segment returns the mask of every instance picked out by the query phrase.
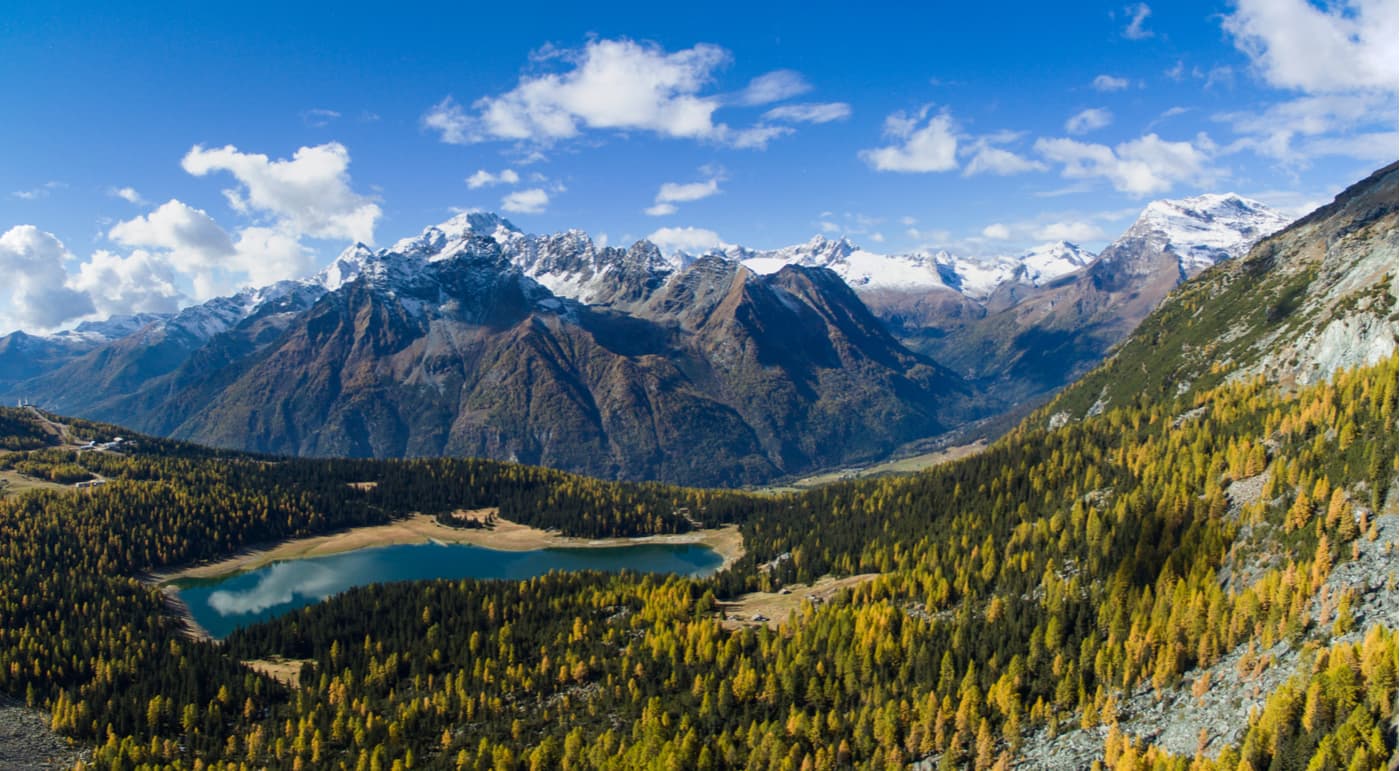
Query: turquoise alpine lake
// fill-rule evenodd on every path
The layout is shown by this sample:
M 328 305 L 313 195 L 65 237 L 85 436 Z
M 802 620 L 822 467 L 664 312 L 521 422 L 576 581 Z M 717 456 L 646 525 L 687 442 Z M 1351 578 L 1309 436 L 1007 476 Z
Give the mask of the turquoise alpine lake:
M 366 548 L 329 556 L 276 562 L 254 570 L 216 579 L 183 579 L 172 583 L 196 622 L 217 640 L 236 629 L 284 614 L 357 586 L 398 581 L 432 579 L 525 579 L 556 571 L 598 570 L 667 573 L 698 577 L 710 574 L 720 567 L 724 559 L 709 547 L 693 544 L 646 544 L 590 548 L 555 548 L 527 551 L 501 551 L 472 545 L 427 543 Z

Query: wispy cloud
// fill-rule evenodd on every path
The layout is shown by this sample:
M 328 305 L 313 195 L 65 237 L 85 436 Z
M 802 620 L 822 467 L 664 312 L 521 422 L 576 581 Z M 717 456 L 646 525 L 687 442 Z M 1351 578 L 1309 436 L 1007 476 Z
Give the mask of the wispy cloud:
M 1112 123 L 1112 113 L 1105 108 L 1091 108 L 1082 111 L 1069 118 L 1065 124 L 1065 129 L 1068 133 L 1078 135 L 1088 133 L 1106 127 Z
M 302 111 L 300 115 L 302 120 L 307 126 L 314 127 L 324 127 L 335 121 L 341 117 L 341 113 L 334 110 L 322 108 L 313 108 Z
M 1154 33 L 1145 27 L 1146 20 L 1151 14 L 1151 8 L 1143 2 L 1124 8 L 1124 12 L 1130 20 L 1122 33 L 1123 37 L 1132 40 L 1140 40 L 1153 37 Z
M 798 122 L 820 124 L 845 119 L 851 115 L 851 108 L 849 104 L 841 102 L 832 102 L 828 103 L 797 103 L 776 107 L 764 113 L 762 119 L 766 121 L 775 121 Z
M 1105 74 L 1100 74 L 1094 78 L 1091 84 L 1094 89 L 1101 92 L 1110 92 L 1122 90 L 1127 88 L 1129 84 L 1128 79 Z
M 469 188 L 474 189 L 500 184 L 506 184 L 511 185 L 519 183 L 520 177 L 518 173 L 512 169 L 508 168 L 494 174 L 482 168 L 464 180 Z
M 799 73 L 791 70 L 776 70 L 754 78 L 745 89 L 736 96 L 733 101 L 738 104 L 747 106 L 762 105 L 785 100 L 808 92 L 813 88 Z
M 108 189 L 108 195 L 124 200 L 131 204 L 142 205 L 146 203 L 140 194 L 132 187 L 127 186 L 118 188 L 114 187 Z
M 709 173 L 709 178 L 702 181 L 687 183 L 666 182 L 661 185 L 654 197 L 653 205 L 644 211 L 651 216 L 664 216 L 674 214 L 679 210 L 676 204 L 697 201 L 716 195 L 721 192 L 719 184 L 724 178 L 723 170 L 707 167 L 701 170 Z
M 14 198 L 27 201 L 37 200 L 49 196 L 53 191 L 67 187 L 66 183 L 55 181 L 50 181 L 36 187 L 25 190 L 13 191 L 10 195 Z
M 1020 135 L 991 135 L 974 139 L 967 150 L 972 156 L 962 171 L 965 176 L 974 176 L 980 174 L 990 174 L 1005 176 L 1034 171 L 1043 171 L 1047 168 L 1044 163 L 1028 158 L 996 145 L 1014 140 Z

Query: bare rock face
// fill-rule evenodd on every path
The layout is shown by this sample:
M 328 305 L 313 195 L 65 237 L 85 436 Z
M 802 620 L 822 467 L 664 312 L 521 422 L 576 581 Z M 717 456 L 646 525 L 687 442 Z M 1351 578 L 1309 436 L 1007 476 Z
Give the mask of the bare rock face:
M 1222 262 L 1173 292 L 1138 328 L 1109 361 L 1058 396 L 1051 410 L 1078 419 L 1094 406 L 1119 406 L 1139 397 L 1173 397 L 1235 379 L 1262 375 L 1276 383 L 1306 385 L 1329 378 L 1336 369 L 1377 363 L 1394 352 L 1400 343 L 1396 301 L 1400 286 L 1397 282 L 1397 165 L 1391 164 L 1345 190 L 1334 201 L 1259 243 L 1241 258 Z
M 1272 283 L 1279 285 L 1262 325 L 1240 325 L 1230 334 L 1253 342 L 1240 358 L 1253 360 L 1238 373 L 1242 376 L 1261 373 L 1276 381 L 1306 385 L 1326 379 L 1338 369 L 1373 364 L 1394 352 L 1400 335 L 1395 298 L 1400 295 L 1397 234 L 1397 167 L 1393 164 L 1344 192 L 1330 205 L 1311 214 L 1249 256 L 1244 263 L 1227 271 L 1235 281 L 1248 280 L 1267 270 Z

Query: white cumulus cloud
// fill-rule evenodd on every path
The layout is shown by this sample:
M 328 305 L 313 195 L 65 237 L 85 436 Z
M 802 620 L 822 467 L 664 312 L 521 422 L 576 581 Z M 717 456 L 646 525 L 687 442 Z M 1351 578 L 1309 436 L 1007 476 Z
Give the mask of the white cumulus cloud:
M 1337 155 L 1373 163 L 1394 159 L 1397 140 L 1395 95 L 1400 86 L 1400 8 L 1391 0 L 1342 0 L 1319 5 L 1303 0 L 1239 0 L 1233 13 L 1224 17 L 1223 28 L 1250 59 L 1253 72 L 1270 85 L 1300 94 L 1264 107 L 1215 116 L 1231 125 L 1240 137 L 1228 146 L 1227 151 L 1248 150 L 1292 168 L 1305 166 L 1316 157 Z
M 348 172 L 349 154 L 342 145 L 332 143 L 298 150 L 291 159 L 271 160 L 266 156 L 241 152 L 232 146 L 216 149 L 193 147 L 181 162 L 185 170 L 196 177 L 228 170 L 240 184 L 223 192 L 232 207 L 247 221 L 230 232 L 205 211 L 173 198 L 143 214 L 113 224 L 105 235 L 118 249 L 98 249 L 69 273 L 63 263 L 77 261 L 56 237 L 27 224 L 10 229 L 0 240 L 0 275 L 7 275 L 8 304 L 0 302 L 0 324 L 42 330 L 53 329 L 86 316 L 173 311 L 188 303 L 226 294 L 248 284 L 263 285 L 308 274 L 315 268 L 316 253 L 302 242 L 304 238 L 340 238 L 370 241 L 380 212 L 378 205 L 351 190 Z M 132 187 L 113 188 L 106 193 L 136 205 L 146 205 L 142 196 Z
M 118 223 L 109 230 L 108 237 L 125 246 L 156 248 L 178 253 L 178 262 L 194 267 L 212 267 L 235 254 L 233 242 L 228 233 L 203 210 L 192 207 L 173 198 L 149 214 Z
M 798 72 L 778 69 L 755 78 L 742 90 L 727 95 L 712 91 L 716 73 L 732 59 L 730 53 L 717 45 L 701 44 L 671 52 L 655 44 L 624 39 L 597 39 L 578 49 L 545 48 L 533 57 L 536 67 L 556 70 L 526 74 L 510 91 L 477 99 L 466 108 L 449 95 L 429 109 L 421 119 L 423 127 L 438 134 L 442 141 L 457 145 L 498 139 L 543 145 L 576 137 L 587 131 L 648 132 L 665 137 L 707 141 L 737 148 L 763 149 L 772 140 L 793 132 L 793 128 L 763 123 L 736 127 L 715 119 L 715 112 L 726 107 L 750 107 L 785 100 L 810 91 L 812 87 Z M 840 106 L 826 105 L 791 106 L 764 120 L 816 123 L 837 119 Z
M 999 223 L 993 223 L 983 228 L 981 232 L 983 237 L 992 240 L 1007 240 L 1011 238 L 1011 231 L 1005 224 Z
M 291 159 L 270 160 L 267 155 L 242 152 L 232 145 L 212 149 L 196 146 L 182 159 L 182 167 L 190 174 L 201 176 L 220 171 L 230 172 L 241 185 L 224 191 L 231 206 L 241 213 L 273 216 L 284 230 L 297 237 L 344 239 L 370 244 L 382 210 L 375 202 L 352 191 L 348 171 L 350 159 L 348 150 L 338 142 L 297 149 Z
M 425 125 L 440 132 L 444 141 L 456 143 L 494 139 L 549 141 L 577 136 L 582 128 L 652 131 L 666 136 L 700 138 L 709 137 L 718 131 L 711 114 L 721 105 L 717 98 L 700 96 L 700 90 L 711 82 L 713 72 L 730 58 L 724 48 L 703 44 L 669 53 L 654 45 L 624 40 L 594 40 L 578 51 L 555 52 L 552 56 L 571 66 L 563 72 L 523 77 L 514 89 L 498 96 L 481 98 L 472 106 L 477 114 L 469 115 L 450 98 L 436 105 L 424 119 Z
M 1197 139 L 1197 143 L 1164 140 L 1155 134 L 1148 134 L 1140 138 L 1122 143 L 1114 147 L 1062 138 L 1043 138 L 1036 141 L 1035 148 L 1046 160 L 1062 165 L 1061 175 L 1069 179 L 1106 178 L 1118 191 L 1138 196 L 1167 192 L 1179 183 L 1188 182 L 1203 185 L 1210 184 L 1220 174 L 1210 164 L 1210 147 L 1204 138 Z
M 126 257 L 103 249 L 94 252 L 88 260 L 79 266 L 78 272 L 69 279 L 69 286 L 88 295 L 100 316 L 137 313 L 163 313 L 176 311 L 188 299 L 177 285 L 176 271 L 163 256 L 138 248 Z
M 251 226 L 240 229 L 235 247 L 237 259 L 229 266 L 246 276 L 253 285 L 265 285 L 281 280 L 309 274 L 315 268 L 316 256 L 315 252 L 303 246 L 298 238 L 279 228 Z
M 666 227 L 657 230 L 647 236 L 647 240 L 654 244 L 664 253 L 670 254 L 680 252 L 695 254 L 728 246 L 715 231 L 696 227 Z
M 956 158 L 958 145 L 951 116 L 944 112 L 929 115 L 932 106 L 926 106 L 916 114 L 898 112 L 886 117 L 884 134 L 896 142 L 890 145 L 861 151 L 860 156 L 873 168 L 879 171 L 912 172 L 940 172 L 959 168 Z
M 107 234 L 115 243 L 134 248 L 133 257 L 147 250 L 154 250 L 154 257 L 191 281 L 196 299 L 203 300 L 233 291 L 245 283 L 263 285 L 309 273 L 314 266 L 314 253 L 302 245 L 296 235 L 278 227 L 248 226 L 239 231 L 235 240 L 204 211 L 172 199 L 149 214 L 118 223 Z
M 511 192 L 500 201 L 502 210 L 513 213 L 526 214 L 535 214 L 542 213 L 548 205 L 550 198 L 549 193 L 539 187 Z
M 9 309 L 0 322 L 6 325 L 36 329 L 52 329 L 68 321 L 92 313 L 95 307 L 87 294 L 67 286 L 67 273 L 62 264 L 73 257 L 58 238 L 31 225 L 18 225 L 0 235 L 0 273 L 4 273 L 9 294 Z
M 1306 0 L 1237 0 L 1235 12 L 1226 16 L 1223 25 L 1241 51 L 1250 57 L 1255 71 L 1273 86 L 1313 93 L 1333 93 L 1366 90 L 1396 91 L 1400 73 L 1400 7 L 1392 0 L 1344 0 L 1317 5 Z

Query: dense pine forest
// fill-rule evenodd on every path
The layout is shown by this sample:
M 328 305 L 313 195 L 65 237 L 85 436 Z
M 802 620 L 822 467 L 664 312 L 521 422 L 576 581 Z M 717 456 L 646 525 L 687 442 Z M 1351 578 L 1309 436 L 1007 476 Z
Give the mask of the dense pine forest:
M 0 410 L 5 468 L 101 477 L 109 483 L 81 491 L 34 491 L 0 500 L 0 690 L 51 711 L 53 728 L 91 747 L 93 767 L 482 768 L 886 768 L 929 757 L 948 767 L 1005 768 L 1030 731 L 1116 724 L 1123 695 L 1137 687 L 1180 688 L 1183 674 L 1244 647 L 1262 650 L 1283 641 L 1313 662 L 1254 714 L 1242 746 L 1177 758 L 1113 729 L 1101 757 L 1112 768 L 1379 768 L 1395 756 L 1396 636 L 1386 629 L 1355 630 L 1357 642 L 1330 643 L 1351 624 L 1348 593 L 1315 602 L 1331 571 L 1371 537 L 1395 476 L 1397 363 L 1394 356 L 1379 366 L 1341 374 L 1326 384 L 1286 393 L 1260 380 L 1233 382 L 1171 400 L 1147 400 L 1052 429 L 1032 419 L 981 454 L 916 475 L 836 485 L 801 494 L 766 496 L 598 481 L 543 469 L 469 460 L 360 461 L 279 459 L 222 453 L 139 436 L 119 452 L 61 451 L 34 412 Z M 706 580 L 620 574 L 553 574 L 524 582 L 438 581 L 363 587 L 230 636 L 223 644 L 191 641 L 144 575 L 264 542 L 428 513 L 492 506 L 513 521 L 589 536 L 679 532 L 701 524 L 741 523 L 747 554 L 734 568 Z M 780 628 L 725 629 L 715 606 L 736 594 L 860 571 L 881 576 L 818 606 L 806 605 Z M 278 684 L 239 663 L 274 656 L 305 661 L 297 688 Z M 77 422 L 74 433 L 99 437 L 116 429 Z M 1256 497 L 1235 490 L 1242 479 L 1263 485 Z

